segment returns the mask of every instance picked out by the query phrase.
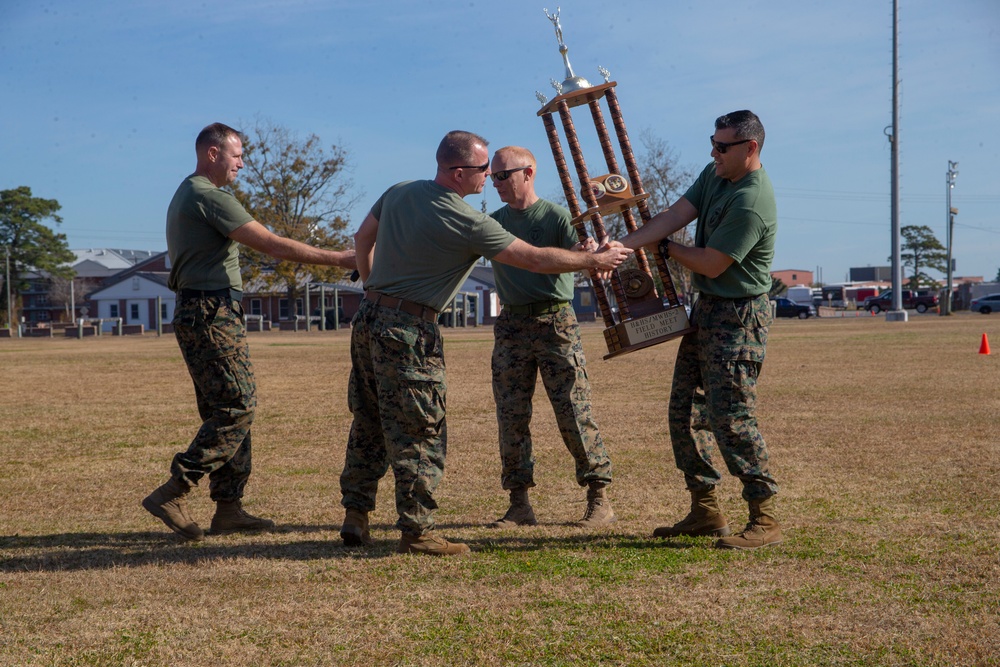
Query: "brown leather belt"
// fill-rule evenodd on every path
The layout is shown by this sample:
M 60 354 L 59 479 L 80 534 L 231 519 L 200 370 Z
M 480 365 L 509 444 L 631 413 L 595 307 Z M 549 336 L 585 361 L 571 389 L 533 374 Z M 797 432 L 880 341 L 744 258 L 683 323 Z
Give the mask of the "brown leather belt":
M 371 289 L 365 291 L 365 299 L 379 306 L 400 311 L 421 318 L 428 322 L 436 322 L 438 317 L 438 312 L 428 306 L 415 302 L 383 294 Z

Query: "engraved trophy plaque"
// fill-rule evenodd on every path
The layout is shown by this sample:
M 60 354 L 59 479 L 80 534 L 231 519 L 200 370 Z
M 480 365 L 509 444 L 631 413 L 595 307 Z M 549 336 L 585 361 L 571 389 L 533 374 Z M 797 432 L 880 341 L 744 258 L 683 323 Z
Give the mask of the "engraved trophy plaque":
M 543 105 L 537 115 L 542 117 L 559 176 L 580 241 L 592 236 L 599 240 L 607 236 L 602 215 L 616 213 L 621 215 L 629 232 L 637 230 L 634 209 L 645 223 L 651 218 L 641 180 L 615 92 L 616 82 L 610 81 L 610 73 L 603 67 L 599 69 L 605 83 L 594 86 L 585 79 L 574 74 L 568 58 L 568 47 L 564 44 L 558 7 L 554 15 L 543 10 L 554 26 L 566 72 L 564 82 L 551 81 L 558 95 L 549 102 L 540 92 L 535 95 Z M 663 286 L 663 294 L 658 293 L 646 249 L 638 249 L 635 254 L 636 268 L 616 269 L 610 280 L 610 289 L 617 306 L 617 313 L 610 304 L 607 283 L 591 270 L 590 278 L 606 328 L 603 334 L 609 351 L 605 359 L 675 339 L 694 330 L 677 295 L 666 260 L 658 245 L 653 254 L 655 268 Z M 589 174 L 570 109 L 585 104 L 589 106 L 608 172 L 595 177 Z M 581 209 L 552 113 L 558 113 L 570 151 L 586 209 Z M 603 115 L 601 99 L 607 103 L 626 170 L 622 173 Z M 595 233 L 587 233 L 587 220 Z

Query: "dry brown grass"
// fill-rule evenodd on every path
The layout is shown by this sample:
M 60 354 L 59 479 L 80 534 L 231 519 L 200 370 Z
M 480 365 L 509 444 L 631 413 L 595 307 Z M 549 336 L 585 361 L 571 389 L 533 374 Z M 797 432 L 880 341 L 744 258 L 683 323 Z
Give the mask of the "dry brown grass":
M 585 506 L 541 387 L 536 398 L 537 487 L 532 498 L 542 526 L 498 533 L 480 527 L 503 512 L 489 376 L 490 328 L 447 332 L 450 447 L 438 518 L 442 533 L 473 545 L 472 557 L 446 561 L 396 555 L 391 485 L 385 480 L 374 517 L 376 546 L 367 550 L 340 547 L 339 477 L 350 418 L 344 397 L 349 365 L 347 333 L 262 333 L 250 337 L 260 395 L 248 508 L 279 521 L 278 532 L 182 543 L 138 506 L 142 496 L 165 479 L 172 453 L 185 447 L 196 426 L 192 388 L 172 337 L 0 342 L 0 665 L 452 665 L 465 664 L 1000 665 L 1000 449 L 997 439 L 999 355 L 977 355 L 983 331 L 1000 347 L 1000 319 L 963 313 L 953 317 L 913 316 L 906 325 L 877 319 L 780 321 L 774 325 L 761 385 L 760 417 L 781 489 L 778 506 L 787 541 L 761 553 L 713 551 L 708 540 L 653 541 L 651 529 L 681 517 L 688 501 L 665 439 L 665 401 L 676 342 L 606 361 L 600 326 L 584 326 L 597 416 L 616 467 L 611 496 L 621 521 L 596 536 L 566 526 Z M 721 488 L 733 523 L 743 519 L 738 484 L 729 477 Z M 212 510 L 205 489 L 197 489 L 192 508 L 206 524 Z

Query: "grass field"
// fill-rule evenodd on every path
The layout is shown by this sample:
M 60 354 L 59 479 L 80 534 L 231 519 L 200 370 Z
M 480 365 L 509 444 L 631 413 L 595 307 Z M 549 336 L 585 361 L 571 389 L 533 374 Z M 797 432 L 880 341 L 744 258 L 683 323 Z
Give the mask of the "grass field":
M 586 506 L 540 386 L 535 413 L 537 527 L 497 532 L 481 527 L 504 512 L 488 366 L 492 329 L 447 330 L 449 451 L 438 516 L 441 534 L 471 544 L 474 554 L 457 560 L 399 556 L 390 479 L 381 486 L 370 549 L 345 549 L 340 542 L 339 476 L 350 419 L 344 399 L 349 368 L 349 332 L 250 334 L 260 399 L 247 508 L 279 522 L 276 532 L 182 542 L 139 506 L 141 498 L 166 479 L 171 456 L 185 447 L 197 428 L 193 390 L 173 337 L 0 341 L 0 665 L 753 665 L 1000 665 L 1000 317 L 963 313 L 950 318 L 913 315 L 908 323 L 886 323 L 883 318 L 780 320 L 773 327 L 760 387 L 760 418 L 779 485 L 778 510 L 786 541 L 769 549 L 746 553 L 714 550 L 710 539 L 653 540 L 652 529 L 683 517 L 689 501 L 666 440 L 665 404 L 677 341 L 606 361 L 601 326 L 583 327 L 597 417 L 615 466 L 610 496 L 620 521 L 606 531 L 591 533 L 567 526 Z M 746 512 L 736 480 L 727 478 L 720 489 L 730 522 L 742 526 Z M 204 484 L 193 492 L 192 509 L 205 527 L 213 509 Z M 999 350 L 978 355 L 983 332 Z

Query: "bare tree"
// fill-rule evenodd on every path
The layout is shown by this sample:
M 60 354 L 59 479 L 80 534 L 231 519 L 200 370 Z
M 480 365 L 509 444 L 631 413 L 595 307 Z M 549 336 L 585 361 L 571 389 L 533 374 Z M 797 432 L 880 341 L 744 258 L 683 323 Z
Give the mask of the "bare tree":
M 637 164 L 643 180 L 643 188 L 648 195 L 647 204 L 651 213 L 655 214 L 667 208 L 675 201 L 680 198 L 697 176 L 691 167 L 679 166 L 675 152 L 663 138 L 647 128 L 640 132 L 639 140 L 643 150 L 637 157 Z M 690 297 L 692 292 L 690 270 L 680 265 L 673 259 L 668 258 L 668 265 L 677 291 Z M 691 245 L 694 241 L 686 226 L 671 236 L 671 240 L 686 245 Z
M 353 185 L 349 175 L 348 154 L 344 148 L 334 145 L 325 151 L 319 137 L 313 134 L 302 139 L 290 130 L 265 119 L 256 119 L 244 144 L 244 168 L 240 180 L 231 185 L 235 195 L 256 220 L 278 235 L 319 247 L 336 250 L 349 247 L 350 242 L 345 215 L 358 198 L 351 193 Z M 249 248 L 242 248 L 242 273 L 245 282 L 257 280 L 267 288 L 286 290 L 293 315 L 300 285 L 307 281 L 334 281 L 344 276 L 346 271 L 337 267 L 324 267 L 277 260 Z
M 62 308 L 63 312 L 60 316 L 59 320 L 72 322 L 74 318 L 71 306 L 74 294 L 73 295 L 72 286 L 75 278 L 56 275 L 52 275 L 49 281 L 49 292 L 48 294 L 50 305 Z

